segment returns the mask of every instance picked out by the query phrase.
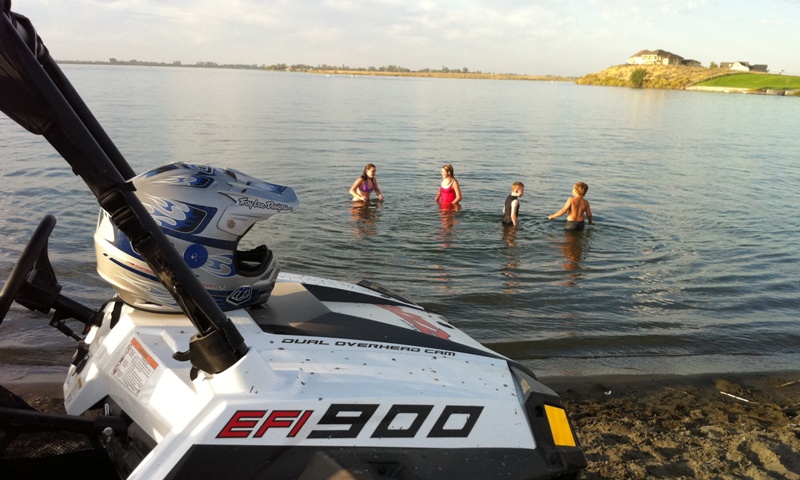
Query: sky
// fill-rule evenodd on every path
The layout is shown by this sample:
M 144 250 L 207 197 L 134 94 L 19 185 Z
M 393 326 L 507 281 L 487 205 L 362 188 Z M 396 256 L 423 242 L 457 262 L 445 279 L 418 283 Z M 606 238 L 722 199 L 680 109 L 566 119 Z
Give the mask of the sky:
M 769 72 L 800 75 L 800 0 L 334 0 L 12 0 L 12 10 L 29 18 L 55 60 L 107 61 L 111 59 L 165 62 L 265 65 L 284 64 L 326 65 L 364 68 L 394 65 L 411 69 L 467 69 L 472 72 L 572 76 L 581 76 L 620 64 L 639 51 L 662 49 L 703 64 L 740 61 L 768 65 Z

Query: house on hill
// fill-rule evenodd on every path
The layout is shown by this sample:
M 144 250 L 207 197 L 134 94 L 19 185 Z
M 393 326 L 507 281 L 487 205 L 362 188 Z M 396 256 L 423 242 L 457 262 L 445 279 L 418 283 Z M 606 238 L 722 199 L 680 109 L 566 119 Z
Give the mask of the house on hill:
M 748 62 L 737 61 L 737 62 L 720 62 L 720 68 L 727 69 L 736 70 L 734 71 L 750 72 L 767 73 L 768 69 L 766 64 L 760 64 L 752 65 Z
M 639 65 L 680 65 L 684 63 L 684 58 L 680 56 L 664 50 L 659 49 L 654 51 L 646 50 L 641 50 L 629 58 L 627 62 L 628 64 Z

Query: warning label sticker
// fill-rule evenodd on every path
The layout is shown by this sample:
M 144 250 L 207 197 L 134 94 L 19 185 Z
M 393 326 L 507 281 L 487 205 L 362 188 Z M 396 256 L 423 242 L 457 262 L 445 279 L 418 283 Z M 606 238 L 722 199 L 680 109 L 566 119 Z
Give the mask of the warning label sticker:
M 136 338 L 133 338 L 123 354 L 121 358 L 112 371 L 112 375 L 116 378 L 134 395 L 138 395 L 144 385 L 159 365 L 152 356 Z

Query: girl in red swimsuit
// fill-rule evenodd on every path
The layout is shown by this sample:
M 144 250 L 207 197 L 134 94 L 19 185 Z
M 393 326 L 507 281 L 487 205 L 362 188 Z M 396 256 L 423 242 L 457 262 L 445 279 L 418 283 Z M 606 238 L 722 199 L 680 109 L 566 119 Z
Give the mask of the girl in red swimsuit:
M 441 169 L 442 180 L 440 185 L 440 189 L 434 200 L 443 205 L 456 205 L 460 202 L 462 198 L 460 186 L 458 180 L 455 179 L 452 165 L 446 164 Z

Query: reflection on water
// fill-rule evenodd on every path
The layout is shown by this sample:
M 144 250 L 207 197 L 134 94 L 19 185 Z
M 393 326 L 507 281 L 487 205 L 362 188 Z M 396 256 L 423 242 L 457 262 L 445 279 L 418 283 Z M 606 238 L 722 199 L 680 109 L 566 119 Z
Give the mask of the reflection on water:
M 432 266 L 435 270 L 434 278 L 440 291 L 449 293 L 454 292 L 459 292 L 460 288 L 457 281 L 454 280 L 452 263 L 450 257 L 456 249 L 454 244 L 458 237 L 455 232 L 457 226 L 461 221 L 458 214 L 461 210 L 461 205 L 457 204 L 446 204 L 438 203 L 438 212 L 440 223 L 440 228 L 435 240 L 442 250 L 440 259 Z
M 519 286 L 518 275 L 517 270 L 520 264 L 520 258 L 517 249 L 517 226 L 513 225 L 501 224 L 503 229 L 503 239 L 507 246 L 505 253 L 505 266 L 501 274 L 506 278 L 503 283 L 503 294 L 515 293 Z
M 462 208 L 460 204 L 453 204 L 439 203 L 439 215 L 441 223 L 441 227 L 438 239 L 440 246 L 447 248 L 452 246 L 454 227 L 459 224 L 458 213 Z
M 377 212 L 380 207 L 380 203 L 372 204 L 370 202 L 358 201 L 352 201 L 350 210 L 354 236 L 358 239 L 367 239 L 373 237 L 377 232 L 377 222 L 378 216 Z
M 581 280 L 584 274 L 581 267 L 581 262 L 586 258 L 587 248 L 589 244 L 592 228 L 583 231 L 577 230 L 569 230 L 565 229 L 563 232 L 563 243 L 559 246 L 564 256 L 562 266 L 567 273 L 565 280 L 561 284 L 565 286 L 574 286 Z

